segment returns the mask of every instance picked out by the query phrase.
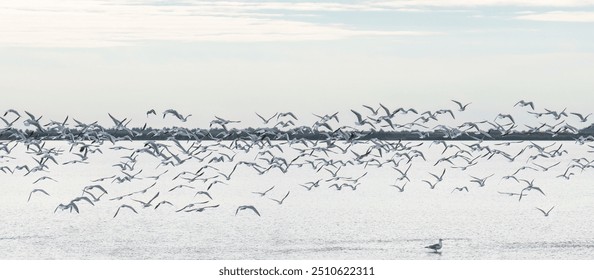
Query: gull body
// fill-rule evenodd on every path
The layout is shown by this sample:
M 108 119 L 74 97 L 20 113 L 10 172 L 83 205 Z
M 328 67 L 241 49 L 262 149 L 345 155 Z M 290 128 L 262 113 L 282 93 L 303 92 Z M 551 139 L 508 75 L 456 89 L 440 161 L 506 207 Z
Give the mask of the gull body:
M 444 239 L 439 239 L 439 243 L 431 245 L 424 247 L 426 248 L 434 250 L 435 254 L 436 252 L 437 254 L 438 250 L 442 249 L 443 246 L 442 241 Z

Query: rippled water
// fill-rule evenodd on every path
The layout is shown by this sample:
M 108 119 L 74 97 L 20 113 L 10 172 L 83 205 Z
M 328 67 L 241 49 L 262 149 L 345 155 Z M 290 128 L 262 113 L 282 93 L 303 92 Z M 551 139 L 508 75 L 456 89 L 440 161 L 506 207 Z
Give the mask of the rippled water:
M 51 172 L 38 172 L 25 176 L 18 170 L 14 175 L 0 173 L 2 194 L 0 201 L 0 258 L 5 259 L 593 259 L 594 237 L 594 188 L 592 184 L 592 168 L 577 174 L 568 181 L 555 176 L 563 173 L 573 158 L 592 157 L 587 147 L 568 142 L 562 143 L 569 153 L 557 158 L 540 158 L 535 161 L 544 166 L 562 162 L 547 172 L 528 170 L 521 171 L 517 176 L 531 180 L 545 191 L 546 197 L 532 190 L 520 203 L 516 197 L 502 195 L 497 192 L 519 192 L 524 184 L 500 178 L 516 171 L 535 152 L 529 150 L 512 163 L 503 157 L 495 156 L 463 171 L 449 168 L 448 162 L 434 165 L 444 147 L 427 142 L 418 148 L 426 154 L 427 162 L 415 157 L 409 176 L 411 180 L 403 193 L 390 186 L 399 174 L 387 165 L 381 167 L 348 166 L 341 169 L 338 175 L 357 177 L 368 172 L 356 190 L 327 188 L 333 182 L 323 182 L 320 187 L 308 191 L 298 184 L 332 177 L 329 172 L 322 170 L 317 173 L 310 167 L 293 167 L 285 174 L 275 168 L 263 176 L 246 166 L 240 166 L 226 185 L 214 185 L 209 192 L 214 200 L 205 205 L 221 205 L 202 212 L 174 212 L 188 203 L 205 200 L 201 197 L 193 197 L 195 190 L 184 189 L 168 192 L 173 186 L 187 183 L 204 191 L 209 184 L 199 181 L 188 183 L 182 179 L 172 180 L 180 171 L 194 171 L 207 163 L 191 160 L 179 167 L 159 166 L 159 160 L 147 154 L 140 154 L 135 171 L 143 170 L 139 177 L 145 179 L 119 184 L 107 180 L 100 183 L 110 192 L 94 205 L 79 202 L 80 214 L 54 210 L 59 203 L 66 203 L 80 194 L 83 187 L 92 184 L 90 180 L 121 173 L 113 165 L 132 152 L 110 150 L 111 144 L 101 146 L 102 153 L 89 154 L 89 164 L 63 165 L 49 164 Z M 159 174 L 168 169 L 153 188 L 133 198 L 148 200 L 158 191 L 160 195 L 156 202 L 165 199 L 174 203 L 174 207 L 163 205 L 157 210 L 142 207 L 128 198 L 109 201 L 114 197 L 150 186 L 156 180 L 144 178 Z M 17 159 L 3 159 L 5 165 L 33 164 L 35 155 L 25 153 L 25 148 L 21 144 L 9 155 Z M 57 147 L 66 152 L 56 159 L 61 163 L 78 158 L 67 151 L 71 148 L 64 142 L 50 142 L 45 147 Z M 444 180 L 433 190 L 420 180 L 434 180 L 427 172 L 440 173 L 447 168 Z M 444 238 L 442 254 L 434 254 L 423 247 L 434 243 L 440 238 Z M 496 173 L 483 188 L 469 181 L 471 176 L 481 177 Z M 254 205 L 263 216 L 246 211 L 235 214 L 238 205 Z M 124 203 L 134 206 L 140 214 L 122 209 L 116 218 L 112 218 L 118 207 Z M 240 152 L 234 160 L 254 160 L 256 149 L 247 154 Z M 297 153 L 285 147 L 285 154 L 273 149 L 274 154 L 290 159 Z M 266 197 L 282 198 L 288 190 L 290 195 L 281 206 Z M 496 146 L 491 146 L 516 152 L 526 145 Z M 233 163 L 218 163 L 218 167 L 226 174 L 232 169 Z M 277 186 L 263 198 L 251 192 L 265 190 L 273 185 Z M 33 188 L 44 188 L 51 196 L 35 193 L 26 201 Z M 547 218 L 534 208 L 547 208 L 556 207 Z M 363 153 L 370 145 L 360 143 L 351 148 Z M 353 154 L 330 154 L 335 159 L 353 158 Z M 142 148 L 143 142 L 119 143 L 134 148 Z M 453 187 L 468 186 L 470 192 L 452 192 Z M 59 182 L 46 180 L 33 184 L 40 176 L 50 176 Z M 216 175 L 216 171 L 211 170 L 205 175 Z

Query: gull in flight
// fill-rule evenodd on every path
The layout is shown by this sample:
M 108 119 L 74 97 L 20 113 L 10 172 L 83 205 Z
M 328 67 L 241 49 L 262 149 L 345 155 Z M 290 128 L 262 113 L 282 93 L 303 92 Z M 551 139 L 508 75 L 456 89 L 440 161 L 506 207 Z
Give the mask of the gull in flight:
M 194 197 L 199 194 L 208 196 L 212 201 L 212 198 L 210 194 L 206 191 L 197 191 L 194 196 Z
M 429 172 L 429 174 L 436 178 L 437 180 L 437 182 L 435 183 L 440 182 L 443 180 L 443 177 L 446 171 L 446 170 L 445 168 L 440 176 L 438 176 Z
M 305 188 L 309 191 L 311 191 L 311 189 L 315 187 L 319 187 L 319 182 L 320 184 L 321 179 L 320 179 L 315 182 L 308 182 L 304 184 L 301 184 L 299 185 Z M 308 185 L 310 186 L 307 186 Z
M 422 180 L 424 182 L 428 184 L 429 184 L 431 189 L 434 189 L 439 181 L 438 181 L 434 183 L 428 182 L 430 181 Z
M 100 201 L 101 197 L 106 194 L 104 193 L 102 193 L 98 196 L 96 196 L 91 192 L 87 190 L 83 190 L 83 195 L 85 194 L 89 194 L 87 195 L 91 196 L 93 202 L 97 202 Z
M 406 181 L 402 187 L 401 187 L 395 184 L 389 185 L 396 188 L 400 191 L 398 192 L 404 192 L 406 184 L 408 183 Z
M 164 119 L 167 114 L 170 114 L 174 116 L 183 122 L 186 122 L 189 117 L 193 115 L 190 114 L 186 116 L 185 117 L 176 111 L 177 110 L 171 109 L 167 109 L 169 110 L 164 111 L 163 116 Z
M 525 191 L 529 191 L 533 190 L 533 189 L 538 191 L 542 194 L 546 196 L 546 194 L 538 187 L 532 186 L 528 186 L 521 190 L 519 197 L 519 201 L 521 201 L 521 198 L 525 195 L 524 192 Z
M 357 122 L 355 122 L 355 125 L 362 126 L 366 124 L 368 124 L 375 129 L 375 126 L 371 123 L 368 121 L 363 119 L 360 113 L 357 112 L 351 109 L 351 113 L 352 112 L 356 115 L 357 119 Z
M 119 120 L 114 117 L 109 113 L 108 114 L 110 118 L 111 118 L 114 123 L 116 127 L 116 129 L 118 129 L 122 127 L 126 127 L 126 124 L 123 123 L 128 119 L 126 118 L 122 119 L 124 120 Z
M 539 167 L 545 172 L 554 167 L 560 164 L 561 163 L 560 161 L 558 162 L 557 163 L 547 167 L 540 165 L 536 163 L 532 163 L 535 165 Z
M 484 187 L 485 185 L 486 180 L 494 175 L 495 174 L 492 174 L 488 176 L 483 178 L 479 178 L 472 176 L 471 176 L 473 179 L 469 181 L 471 182 L 474 182 L 479 184 L 480 187 Z
M 283 113 L 278 113 L 277 117 L 277 121 L 280 118 L 288 116 L 292 117 L 293 119 L 298 120 L 298 118 L 291 112 L 285 112 Z
M 7 121 L 5 118 L 1 117 L 0 118 L 6 125 L 6 127 L 12 127 L 13 124 L 18 120 L 20 119 L 18 118 L 17 118 L 11 122 Z
M 49 196 L 51 195 L 44 190 L 42 189 L 33 189 L 30 194 L 28 198 L 27 202 L 29 202 L 33 193 L 38 192 L 44 193 L 45 195 Z
M 267 119 L 260 115 L 261 114 L 255 113 L 264 123 L 264 124 L 268 124 L 270 121 L 271 120 L 275 117 L 276 117 L 278 113 L 275 113 L 274 115 Z
M 187 185 L 179 184 L 181 185 L 178 185 L 170 189 L 169 192 L 170 192 L 179 188 L 179 189 L 184 188 L 195 189 L 195 187 Z
M 457 191 L 461 191 L 459 192 L 466 190 L 464 191 L 469 192 L 468 188 L 465 186 L 463 187 L 457 187 L 453 189 L 451 193 L 452 193 L 457 190 Z
M 128 205 L 124 204 L 122 204 L 117 210 L 114 216 L 112 217 L 115 218 L 117 216 L 120 210 L 120 209 L 124 208 L 128 208 L 132 210 L 134 213 L 138 214 L 138 212 L 132 207 Z
M 576 174 L 572 172 L 571 172 L 568 174 L 569 169 L 567 169 L 565 173 L 557 176 L 556 178 L 563 178 L 567 180 L 570 180 L 571 176 L 574 175 Z
M 403 172 L 399 169 L 395 167 L 391 167 L 394 169 L 399 172 L 402 176 L 396 180 L 401 180 L 405 179 L 409 181 L 410 183 L 410 180 L 407 175 L 407 174 L 410 169 L 412 165 L 413 164 L 409 165 L 407 169 Z
M 95 205 L 91 199 L 88 199 L 90 198 L 84 196 L 80 196 L 80 197 L 75 198 L 69 203 L 74 204 L 76 202 L 81 201 L 85 201 L 94 206 Z
M 548 111 L 544 114 L 549 114 L 553 115 L 556 120 L 558 120 L 563 116 L 567 117 L 566 108 L 565 108 L 560 112 L 555 111 L 548 109 L 545 108 L 545 111 Z
M 511 196 L 516 196 L 514 195 L 523 196 L 527 196 L 528 194 L 517 193 L 503 192 L 499 192 L 498 190 L 499 195 L 500 194 Z
M 202 202 L 197 202 L 191 203 L 185 206 L 184 207 L 177 210 L 174 212 L 180 212 L 186 210 L 186 213 L 187 212 L 192 210 L 187 210 L 186 209 L 199 205 L 205 204 L 209 202 L 210 201 L 200 201 Z
M 166 204 L 167 204 L 171 206 L 175 206 L 170 202 L 165 200 L 160 202 L 155 206 L 154 210 L 155 209 L 156 209 L 160 206 Z
M 14 174 L 14 171 L 12 170 L 7 166 L 1 166 L 0 169 L 0 171 L 4 172 L 6 175 L 6 173 L 10 172 L 8 173 Z M 8 170 L 8 172 L 6 171 Z
M 275 199 L 273 198 L 269 198 L 272 200 L 276 202 L 280 205 L 281 205 L 288 196 L 290 193 L 290 191 L 288 191 L 286 195 L 280 200 Z
M 236 215 L 235 213 L 236 216 L 240 210 L 241 211 L 244 210 L 249 209 L 253 211 L 259 216 L 261 216 L 257 209 L 254 206 L 250 205 L 242 205 L 244 206 L 239 206 L 236 211 Z
M 12 113 L 16 115 L 19 119 L 21 117 L 20 113 L 17 111 L 13 109 L 8 109 L 4 114 L 3 116 L 6 117 L 8 113 Z
M 375 116 L 376 116 L 381 108 L 382 107 L 375 109 L 370 106 L 366 105 L 361 105 L 364 107 L 370 110 L 374 117 Z
M 114 176 L 100 178 L 98 179 L 92 180 L 92 182 L 98 182 L 103 181 L 108 179 L 112 179 L 116 177 L 116 175 L 112 175 Z
M 530 169 L 536 171 L 538 171 L 538 169 L 528 166 L 523 166 L 521 167 L 514 172 L 511 176 L 513 176 L 517 174 L 519 172 L 526 169 Z
M 519 105 L 521 107 L 530 106 L 532 110 L 534 110 L 534 106 L 533 102 L 526 101 L 522 100 L 518 101 L 514 106 L 515 107 Z
M 536 207 L 536 209 L 543 213 L 544 216 L 547 217 L 548 217 L 550 212 L 556 207 L 555 206 L 551 207 L 548 211 L 544 211 L 543 209 Z
M 218 204 L 217 205 L 205 206 L 200 208 L 190 209 L 189 209 L 184 212 L 202 212 L 207 209 L 212 208 L 217 208 L 221 205 Z
M 448 113 L 451 115 L 454 120 L 455 118 L 455 116 L 451 110 L 447 109 L 440 109 L 442 110 L 435 111 L 435 115 L 438 115 Z
M 521 181 L 526 183 L 528 187 L 534 187 L 534 179 L 533 179 L 530 181 L 529 181 L 525 179 L 520 179 L 517 181 Z
M 424 247 L 426 248 L 434 250 L 434 253 L 438 253 L 438 249 L 439 251 L 442 247 L 442 239 L 439 239 L 439 243 L 431 245 Z
M 501 113 L 497 115 L 494 121 L 497 121 L 497 119 L 502 119 L 506 118 L 510 120 L 512 123 L 516 123 L 515 122 L 513 118 L 510 114 L 501 114 Z
M 65 210 L 69 210 L 71 213 L 73 209 L 75 211 L 78 213 L 79 213 L 79 211 L 78 207 L 75 203 L 71 201 L 70 203 L 66 204 L 59 204 L 55 210 L 54 209 L 54 213 L 59 209 L 63 211 Z
M 589 114 L 584 117 L 582 114 L 576 113 L 569 113 L 576 116 L 580 119 L 581 122 L 587 122 L 587 118 L 591 115 L 593 114 L 591 113 Z
M 274 186 L 271 187 L 265 191 L 263 192 L 253 192 L 251 193 L 257 194 L 263 197 L 264 196 L 270 191 L 276 187 Z
M 100 185 L 91 185 L 89 186 L 85 186 L 83 189 L 83 193 L 86 192 L 90 191 L 94 189 L 99 189 L 102 193 L 107 194 L 109 193 Z
M 151 202 L 158 197 L 160 193 L 158 191 L 157 194 L 151 199 L 147 202 L 139 201 L 141 200 L 131 199 L 134 201 L 142 204 L 144 208 L 151 207 Z
M 39 178 L 34 182 L 32 183 L 35 184 L 40 181 L 45 180 L 51 180 L 55 182 L 57 182 L 56 180 L 52 178 L 47 176 L 44 176 Z
M 466 107 L 472 103 L 468 103 L 464 105 L 460 102 L 455 100 L 450 100 L 455 103 L 459 106 L 459 110 L 460 112 L 465 111 Z
M 165 170 L 165 171 L 158 175 L 154 176 L 149 176 L 145 178 L 149 179 L 159 180 L 160 177 L 168 172 L 170 170 Z
M 234 121 L 221 118 L 222 117 L 215 116 L 215 120 L 212 120 L 210 123 L 210 127 L 214 126 L 213 125 L 213 124 L 217 124 L 221 126 L 224 130 L 227 130 L 226 125 L 232 123 L 240 123 L 240 121 Z

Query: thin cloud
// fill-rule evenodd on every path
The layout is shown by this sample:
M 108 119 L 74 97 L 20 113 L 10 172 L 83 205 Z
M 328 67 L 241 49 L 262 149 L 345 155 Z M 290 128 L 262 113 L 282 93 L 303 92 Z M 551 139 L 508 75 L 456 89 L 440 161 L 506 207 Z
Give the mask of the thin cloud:
M 552 12 L 527 14 L 516 17 L 516 19 L 537 21 L 564 22 L 576 22 L 587 23 L 594 22 L 594 12 L 580 12 L 554 11 Z
M 258 4 L 243 2 L 207 2 L 199 1 L 187 3 L 173 2 L 166 5 L 149 4 L 145 1 L 122 2 L 116 1 L 25 0 L 0 2 L 0 46 L 51 47 L 103 47 L 132 45 L 147 41 L 232 41 L 246 42 L 324 40 L 334 40 L 357 36 L 419 36 L 432 35 L 436 33 L 404 30 L 359 30 L 342 25 L 306 22 L 287 17 L 277 11 L 290 7 L 284 3 L 268 3 Z M 355 10 L 363 6 L 329 3 L 299 3 L 290 9 L 313 12 L 321 10 Z
M 540 7 L 577 7 L 594 6 L 594 0 L 413 0 L 415 1 L 407 0 L 393 0 L 391 1 L 376 1 L 372 3 L 376 7 L 390 8 L 391 7 L 470 7 L 493 6 L 500 6 L 523 7 L 527 6 Z

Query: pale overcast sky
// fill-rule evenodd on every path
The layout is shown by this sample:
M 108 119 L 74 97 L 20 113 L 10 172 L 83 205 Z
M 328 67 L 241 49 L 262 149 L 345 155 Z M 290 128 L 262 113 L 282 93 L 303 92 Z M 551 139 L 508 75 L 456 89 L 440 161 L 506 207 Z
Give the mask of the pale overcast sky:
M 216 115 L 230 118 L 257 121 L 254 111 L 270 115 L 278 111 L 292 111 L 304 116 L 313 113 L 331 113 L 380 102 L 391 107 L 410 106 L 427 110 L 453 106 L 450 99 L 473 102 L 468 114 L 492 116 L 498 112 L 512 113 L 515 102 L 521 99 L 533 100 L 539 108 L 564 109 L 589 113 L 594 102 L 594 1 L 530 0 L 422 0 L 313 2 L 295 1 L 254 1 L 44 0 L 2 0 L 0 4 L 0 84 L 2 110 L 12 108 L 34 112 L 48 121 L 70 115 L 86 121 L 99 120 L 109 125 L 108 112 L 121 117 L 131 117 L 141 125 L 146 119 L 143 113 L 153 108 L 159 112 L 171 108 L 192 116 L 189 123 L 202 126 Z

